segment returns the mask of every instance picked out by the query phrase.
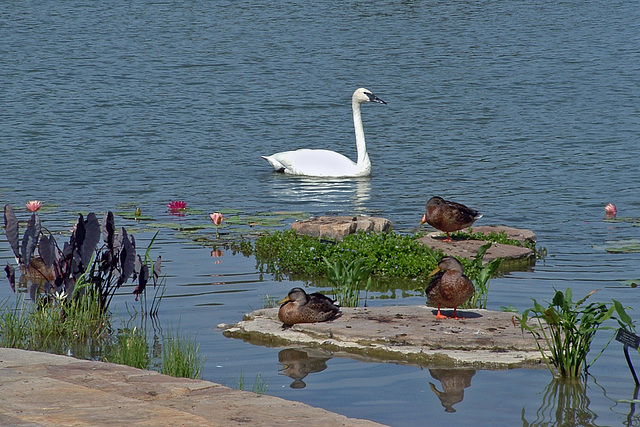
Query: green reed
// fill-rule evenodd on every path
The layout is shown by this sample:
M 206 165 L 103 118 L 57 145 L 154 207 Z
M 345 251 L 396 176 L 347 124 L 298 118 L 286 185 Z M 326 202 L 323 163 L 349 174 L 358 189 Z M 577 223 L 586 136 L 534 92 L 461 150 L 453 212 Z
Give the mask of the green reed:
M 515 316 L 523 331 L 528 331 L 535 337 L 536 343 L 545 363 L 554 376 L 560 378 L 579 378 L 583 368 L 587 370 L 590 365 L 585 361 L 596 332 L 601 329 L 615 329 L 601 325 L 610 318 L 618 320 L 618 326 L 633 330 L 634 326 L 632 321 L 621 304 L 614 299 L 611 306 L 598 302 L 585 305 L 586 300 L 597 291 L 592 291 L 579 301 L 573 303 L 571 289 L 567 288 L 566 292 L 556 291 L 553 300 L 545 307 L 532 298 L 534 306 L 524 311 L 521 316 Z M 603 349 L 590 364 L 594 363 L 604 350 Z M 614 314 L 618 315 L 617 319 Z
M 473 281 L 475 290 L 473 296 L 466 302 L 459 307 L 463 308 L 477 308 L 486 309 L 488 294 L 488 283 L 491 278 L 500 267 L 502 260 L 501 258 L 497 258 L 483 265 L 483 258 L 486 252 L 491 246 L 491 241 L 479 247 L 477 253 L 472 261 L 468 263 L 464 259 L 460 261 L 466 264 L 465 271 L 466 275 Z
M 136 327 L 121 329 L 118 333 L 114 344 L 109 349 L 103 359 L 108 362 L 126 365 L 142 369 L 148 369 L 151 362 L 149 351 L 150 347 L 147 341 L 144 331 Z
M 199 355 L 199 349 L 200 345 L 196 343 L 194 338 L 182 336 L 177 333 L 163 339 L 162 360 L 161 373 L 176 377 L 192 378 L 193 379 L 201 377 L 201 370 L 205 358 Z
M 371 286 L 371 270 L 367 267 L 365 258 L 361 258 L 350 261 L 344 260 L 340 258 L 331 261 L 327 258 L 323 258 L 326 268 L 326 275 L 329 282 L 332 286 L 334 295 L 339 305 L 346 307 L 358 307 L 360 302 L 360 291 L 364 290 L 368 291 Z

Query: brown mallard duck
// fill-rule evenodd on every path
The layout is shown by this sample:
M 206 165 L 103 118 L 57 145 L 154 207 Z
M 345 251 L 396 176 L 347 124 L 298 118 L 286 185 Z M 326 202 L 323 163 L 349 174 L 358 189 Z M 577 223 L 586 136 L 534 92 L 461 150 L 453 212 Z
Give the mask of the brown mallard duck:
M 463 319 L 457 316 L 457 306 L 464 303 L 474 294 L 475 290 L 472 282 L 463 272 L 463 267 L 459 260 L 450 256 L 446 256 L 440 260 L 436 269 L 435 268 L 429 276 L 434 276 L 425 291 L 429 301 L 438 305 L 436 319 L 445 319 L 447 316 L 442 315 L 440 310 L 442 306 L 454 308 L 453 315 L 449 318 L 458 319 Z
M 309 323 L 320 322 L 329 320 L 338 314 L 340 310 L 339 306 L 335 304 L 335 301 L 319 293 L 314 293 L 308 294 L 302 289 L 297 287 L 290 290 L 287 296 L 279 302 L 281 304 L 278 314 L 279 319 L 283 322 L 284 326 L 288 327 L 298 323 Z
M 449 233 L 455 231 L 471 226 L 477 220 L 483 216 L 477 211 L 457 202 L 449 201 L 437 196 L 433 196 L 426 204 L 426 210 L 420 222 L 421 225 L 426 222 L 435 228 L 446 233 L 447 237 L 444 241 L 451 241 Z

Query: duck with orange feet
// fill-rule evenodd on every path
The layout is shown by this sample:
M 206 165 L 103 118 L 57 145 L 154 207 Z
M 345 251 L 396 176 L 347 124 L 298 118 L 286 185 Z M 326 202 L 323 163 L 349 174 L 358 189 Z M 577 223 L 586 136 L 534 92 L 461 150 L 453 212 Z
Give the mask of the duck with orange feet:
M 420 222 L 421 225 L 426 222 L 435 228 L 446 233 L 446 238 L 444 241 L 450 242 L 451 240 L 449 233 L 471 226 L 477 220 L 484 216 L 477 211 L 457 202 L 449 201 L 437 196 L 433 196 L 427 203 L 425 212 Z
M 457 259 L 450 256 L 445 256 L 439 262 L 437 268 L 432 271 L 430 275 L 432 279 L 427 287 L 425 292 L 429 302 L 437 304 L 438 308 L 436 316 L 436 319 L 444 319 L 448 318 L 459 319 L 464 319 L 457 316 L 457 307 L 467 301 L 474 294 L 475 290 L 474 286 L 470 279 L 464 274 L 461 262 Z M 441 306 L 453 308 L 453 315 L 449 317 L 441 314 Z

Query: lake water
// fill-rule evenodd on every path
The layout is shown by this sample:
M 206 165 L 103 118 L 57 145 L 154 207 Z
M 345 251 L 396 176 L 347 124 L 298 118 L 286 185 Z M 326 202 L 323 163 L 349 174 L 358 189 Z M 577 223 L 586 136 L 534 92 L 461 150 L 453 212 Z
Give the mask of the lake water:
M 634 2 L 490 1 L 475 2 L 397 1 L 359 2 L 298 1 L 278 2 L 129 1 L 101 3 L 42 1 L 5 3 L 0 14 L 0 202 L 13 204 L 21 219 L 28 218 L 22 207 L 27 200 L 42 199 L 50 209 L 40 211 L 44 225 L 58 231 L 70 227 L 78 212 L 120 210 L 135 205 L 159 223 L 208 223 L 207 212 L 236 209 L 248 215 L 269 212 L 371 214 L 390 218 L 399 232 L 415 232 L 428 197 L 438 195 L 470 205 L 485 214 L 477 225 L 500 224 L 533 230 L 549 255 L 530 269 L 491 280 L 488 309 L 512 306 L 523 311 L 533 299 L 550 300 L 554 289 L 572 288 L 576 297 L 600 288 L 594 299 L 607 302 L 614 298 L 631 307 L 633 320 L 640 321 L 640 291 L 622 282 L 640 278 L 640 253 L 608 253 L 605 248 L 638 243 L 640 128 L 640 10 Z M 242 375 L 249 389 L 258 374 L 273 395 L 396 426 L 472 423 L 476 425 L 640 425 L 635 408 L 619 400 L 633 398 L 634 384 L 619 343 L 614 341 L 592 368 L 585 392 L 574 396 L 555 390 L 547 369 L 462 372 L 465 396 L 447 413 L 429 383 L 443 390 L 442 373 L 432 369 L 331 358 L 315 359 L 315 372 L 304 378 L 305 388 L 292 388 L 278 360 L 292 354 L 224 338 L 215 325 L 239 321 L 244 313 L 262 307 L 264 295 L 280 298 L 299 281 L 279 281 L 258 271 L 254 259 L 228 253 L 211 258 L 211 248 L 196 244 L 163 226 L 151 253 L 162 254 L 168 294 L 161 306 L 160 322 L 195 336 L 206 359 L 202 378 L 235 387 Z M 369 179 L 324 181 L 276 175 L 259 156 L 296 148 L 328 148 L 356 159 L 349 97 L 362 85 L 389 103 L 363 106 L 363 119 L 374 175 Z M 369 305 L 425 304 L 423 295 L 392 291 L 370 295 Z M 167 214 L 166 203 L 184 199 L 193 210 L 184 218 Z M 150 241 L 152 230 L 118 217 L 115 224 L 131 227 L 141 242 Z M 620 222 L 604 222 L 604 205 L 616 203 Z M 116 302 L 116 310 L 124 317 L 132 298 L 126 289 Z M 612 336 L 606 331 L 597 334 L 591 358 Z M 4 237 L 0 246 L 0 263 L 13 259 Z M 555 412 L 565 405 L 573 409 L 574 421 Z M 0 287 L 0 298 L 11 296 L 8 284 Z

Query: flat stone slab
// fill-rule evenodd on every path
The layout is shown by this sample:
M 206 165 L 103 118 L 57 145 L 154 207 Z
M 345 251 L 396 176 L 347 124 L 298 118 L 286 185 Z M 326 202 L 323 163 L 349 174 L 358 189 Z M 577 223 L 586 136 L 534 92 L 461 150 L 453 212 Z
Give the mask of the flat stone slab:
M 445 254 L 473 259 L 477 253 L 478 249 L 487 242 L 479 240 L 457 239 L 453 236 L 451 242 L 444 242 L 445 234 L 439 231 L 428 234 L 417 240 L 421 243 L 426 245 L 435 250 L 442 250 Z M 532 264 L 535 260 L 535 251 L 526 247 L 503 244 L 494 242 L 485 254 L 483 259 L 486 263 L 497 258 L 501 258 L 508 261 L 522 260 Z M 495 225 L 497 226 L 476 226 L 472 227 L 473 232 L 478 232 L 488 235 L 493 232 L 497 234 L 504 231 L 509 239 L 517 240 L 522 243 L 535 243 L 537 238 L 535 234 L 530 230 Z
M 318 408 L 272 396 L 233 389 L 207 381 L 172 377 L 123 365 L 76 359 L 69 357 L 16 349 L 0 348 L 0 388 L 2 395 L 0 402 L 0 426 L 169 426 L 278 426 L 285 425 L 308 426 L 382 426 L 371 421 L 351 418 Z
M 361 231 L 378 233 L 391 231 L 392 227 L 392 222 L 387 219 L 379 217 L 351 216 L 322 216 L 294 222 L 290 228 L 300 234 L 330 240 L 340 241 L 346 236 Z
M 458 310 L 458 316 L 466 316 L 464 320 L 446 319 L 437 321 L 434 308 L 425 306 L 397 306 L 392 307 L 342 308 L 342 316 L 328 322 L 299 324 L 285 330 L 277 317 L 278 308 L 256 310 L 246 315 L 243 321 L 232 325 L 219 325 L 225 336 L 242 339 L 251 343 L 277 347 L 291 345 L 323 348 L 334 355 L 370 361 L 400 362 L 422 366 L 465 366 L 484 369 L 505 369 L 519 367 L 539 367 L 542 359 L 532 336 L 522 333 L 520 327 L 514 324 L 512 313 L 476 309 Z M 449 314 L 453 311 L 446 309 L 444 313 Z

